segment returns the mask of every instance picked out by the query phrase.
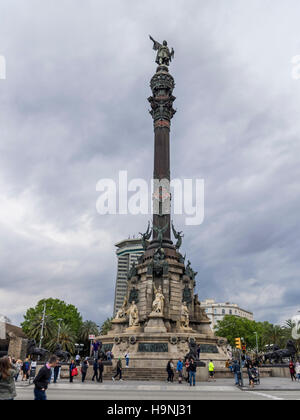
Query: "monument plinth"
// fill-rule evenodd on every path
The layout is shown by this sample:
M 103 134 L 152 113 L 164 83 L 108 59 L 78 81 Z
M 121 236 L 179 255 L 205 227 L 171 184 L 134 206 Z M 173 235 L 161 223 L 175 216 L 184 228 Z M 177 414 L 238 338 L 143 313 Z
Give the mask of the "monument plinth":
M 132 267 L 128 274 L 128 289 L 122 308 L 118 311 L 111 330 L 106 336 L 99 337 L 103 344 L 112 344 L 112 351 L 115 357 L 124 356 L 124 352 L 129 351 L 131 359 L 131 366 L 164 367 L 168 360 L 189 357 L 198 358 L 194 348 L 196 343 L 200 346 L 202 360 L 214 359 L 215 365 L 223 365 L 228 356 L 226 350 L 226 342 L 215 337 L 210 327 L 211 323 L 194 292 L 197 273 L 192 269 L 190 261 L 186 262 L 179 250 L 182 244 L 182 232 L 177 232 L 171 223 L 170 164 L 170 130 L 171 120 L 176 112 L 173 107 L 175 82 L 168 69 L 170 62 L 174 56 L 174 50 L 169 50 L 166 40 L 161 44 L 150 37 L 153 42 L 153 47 L 157 52 L 156 62 L 158 67 L 150 83 L 152 94 L 148 99 L 151 106 L 150 113 L 153 119 L 154 129 L 154 164 L 153 225 L 151 230 L 149 222 L 146 233 L 141 234 L 144 251 L 137 264 Z M 171 229 L 176 240 L 175 245 L 171 238 Z

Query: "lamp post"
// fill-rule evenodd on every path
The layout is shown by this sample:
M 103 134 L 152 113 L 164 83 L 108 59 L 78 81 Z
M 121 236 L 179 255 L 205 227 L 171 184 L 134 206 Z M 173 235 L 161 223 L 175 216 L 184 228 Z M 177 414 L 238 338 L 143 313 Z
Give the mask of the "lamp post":
M 257 332 L 254 332 L 254 333 L 256 336 L 256 351 L 258 357 L 258 336 Z
M 39 348 L 41 348 L 43 338 L 43 334 L 45 319 L 46 307 L 46 303 L 45 301 L 44 306 L 42 319 L 41 326 L 41 330 L 40 337 Z
M 61 326 L 61 321 L 63 321 L 63 319 L 59 318 L 58 321 L 59 321 L 58 332 L 57 342 L 59 343 L 60 330 Z

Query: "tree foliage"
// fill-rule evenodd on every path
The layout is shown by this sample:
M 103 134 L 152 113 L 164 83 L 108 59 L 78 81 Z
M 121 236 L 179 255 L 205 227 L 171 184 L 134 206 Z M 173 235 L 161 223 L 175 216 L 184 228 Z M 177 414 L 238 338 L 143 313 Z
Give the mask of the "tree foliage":
M 235 346 L 235 338 L 240 337 L 244 338 L 248 350 L 256 350 L 256 332 L 257 334 L 258 351 L 265 351 L 269 345 L 277 345 L 281 348 L 285 348 L 287 341 L 292 338 L 292 331 L 293 325 L 288 319 L 284 326 L 274 325 L 266 321 L 264 322 L 258 322 L 249 320 L 244 318 L 240 318 L 232 315 L 226 315 L 223 320 L 218 321 L 215 331 L 216 335 L 226 338 L 233 349 Z
M 100 331 L 101 335 L 106 335 L 111 328 L 112 326 L 112 322 L 113 318 L 107 318 L 103 323 L 101 326 Z

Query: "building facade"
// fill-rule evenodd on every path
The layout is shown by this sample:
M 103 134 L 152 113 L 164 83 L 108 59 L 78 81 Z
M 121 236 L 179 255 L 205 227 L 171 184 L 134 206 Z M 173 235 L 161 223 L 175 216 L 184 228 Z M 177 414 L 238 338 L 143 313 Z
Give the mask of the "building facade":
M 130 238 L 114 244 L 117 248 L 116 253 L 118 259 L 118 263 L 116 283 L 115 289 L 114 308 L 114 317 L 123 304 L 124 298 L 127 292 L 128 283 L 127 278 L 128 272 L 132 266 L 134 262 L 137 266 L 138 259 L 144 252 L 141 239 L 136 238 L 130 239 Z
M 249 311 L 242 309 L 236 304 L 228 302 L 224 303 L 218 303 L 213 299 L 207 299 L 201 302 L 201 306 L 205 311 L 207 315 L 210 319 L 212 323 L 211 324 L 212 330 L 216 326 L 217 322 L 223 320 L 225 315 L 233 315 L 239 317 L 248 319 L 253 321 L 253 313 Z

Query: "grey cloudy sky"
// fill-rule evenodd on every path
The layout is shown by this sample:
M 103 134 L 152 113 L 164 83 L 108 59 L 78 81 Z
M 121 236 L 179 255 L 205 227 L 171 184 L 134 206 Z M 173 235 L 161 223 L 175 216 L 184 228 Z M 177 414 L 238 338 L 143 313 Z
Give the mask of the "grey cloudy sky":
M 176 216 L 175 223 L 185 234 L 183 248 L 198 274 L 197 291 L 201 299 L 212 297 L 218 300 L 235 302 L 254 313 L 255 319 L 282 322 L 300 310 L 299 271 L 300 234 L 299 227 L 300 190 L 299 139 L 300 80 L 292 79 L 292 57 L 300 54 L 299 14 L 300 6 L 298 0 L 204 0 L 109 0 L 51 0 L 2 0 L 0 4 L 0 55 L 6 56 L 7 78 L 0 82 L 0 310 L 18 324 L 26 309 L 45 297 L 57 297 L 77 306 L 84 318 L 101 322 L 112 313 L 116 268 L 115 243 L 146 228 L 149 216 L 100 216 L 96 211 L 96 182 L 102 178 L 118 179 L 118 170 L 127 170 L 130 179 L 137 177 L 149 180 L 152 174 L 153 144 L 152 120 L 148 113 L 149 81 L 155 70 L 154 53 L 148 34 L 161 41 L 166 38 L 175 51 L 175 59 L 170 68 L 176 82 L 175 93 L 177 113 L 172 122 L 171 145 L 172 176 L 180 178 L 205 178 L 205 220 L 201 226 L 183 226 L 184 218 Z

